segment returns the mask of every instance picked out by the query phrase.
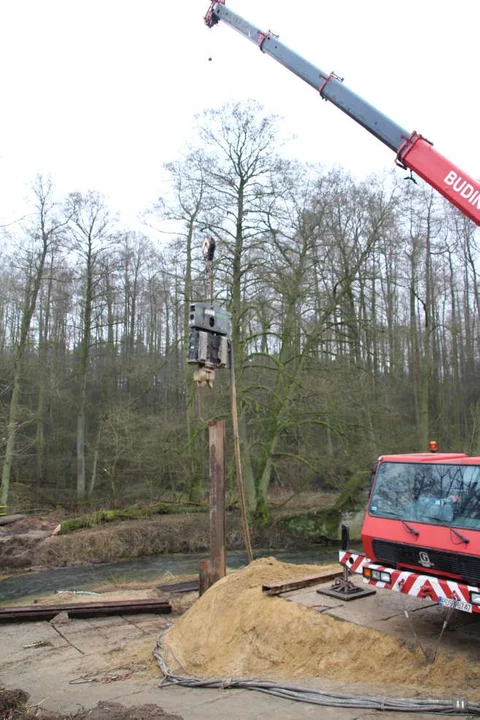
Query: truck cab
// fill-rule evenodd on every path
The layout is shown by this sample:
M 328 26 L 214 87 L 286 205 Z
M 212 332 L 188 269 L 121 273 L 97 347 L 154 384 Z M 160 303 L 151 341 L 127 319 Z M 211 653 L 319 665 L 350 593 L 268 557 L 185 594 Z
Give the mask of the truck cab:
M 407 570 L 475 585 L 480 585 L 480 457 L 472 457 L 459 453 L 423 453 L 417 454 L 380 456 L 376 467 L 362 531 L 362 540 L 366 556 L 373 562 L 399 570 Z

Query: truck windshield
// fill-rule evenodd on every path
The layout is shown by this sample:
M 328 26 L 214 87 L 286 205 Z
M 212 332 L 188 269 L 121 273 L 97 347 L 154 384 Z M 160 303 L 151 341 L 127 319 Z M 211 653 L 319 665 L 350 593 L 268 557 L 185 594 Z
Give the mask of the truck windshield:
M 395 518 L 406 521 L 413 521 L 457 527 L 480 529 L 480 466 L 466 465 L 414 463 L 397 463 L 385 462 L 380 465 L 370 502 L 369 511 L 372 516 Z

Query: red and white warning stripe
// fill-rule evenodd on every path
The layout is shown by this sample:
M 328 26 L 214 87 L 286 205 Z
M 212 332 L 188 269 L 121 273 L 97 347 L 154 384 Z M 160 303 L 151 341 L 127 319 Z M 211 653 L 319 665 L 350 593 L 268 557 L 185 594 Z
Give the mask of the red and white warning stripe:
M 363 574 L 363 567 L 371 562 L 365 555 L 352 553 L 347 551 L 339 551 L 339 559 L 341 564 L 349 568 L 353 572 L 360 574 Z
M 384 588 L 441 604 L 471 613 L 480 613 L 480 606 L 471 603 L 471 592 L 480 594 L 480 588 L 451 580 L 446 580 L 430 576 L 422 575 L 410 571 L 398 570 L 371 562 L 365 555 L 348 552 L 339 551 L 339 562 L 353 572 L 362 575 L 365 568 L 389 573 L 392 580 L 388 583 L 370 578 L 364 578 L 364 582 L 379 588 Z

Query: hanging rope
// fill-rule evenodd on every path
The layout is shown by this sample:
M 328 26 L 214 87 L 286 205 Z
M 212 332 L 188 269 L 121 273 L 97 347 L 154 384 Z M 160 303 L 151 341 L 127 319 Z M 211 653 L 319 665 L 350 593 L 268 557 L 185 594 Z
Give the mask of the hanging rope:
M 205 264 L 205 296 L 213 308 L 213 263 L 216 245 L 215 240 L 212 236 L 206 235 L 203 242 L 202 251 Z

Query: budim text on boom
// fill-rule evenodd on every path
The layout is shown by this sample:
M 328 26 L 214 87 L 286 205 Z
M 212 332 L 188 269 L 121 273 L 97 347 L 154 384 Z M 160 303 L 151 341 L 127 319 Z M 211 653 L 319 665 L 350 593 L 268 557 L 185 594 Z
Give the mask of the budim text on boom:
M 452 170 L 447 175 L 444 180 L 447 185 L 451 186 L 454 191 L 460 194 L 461 197 L 467 200 L 471 204 L 480 210 L 480 190 L 477 189 Z

